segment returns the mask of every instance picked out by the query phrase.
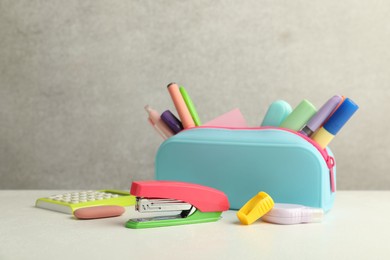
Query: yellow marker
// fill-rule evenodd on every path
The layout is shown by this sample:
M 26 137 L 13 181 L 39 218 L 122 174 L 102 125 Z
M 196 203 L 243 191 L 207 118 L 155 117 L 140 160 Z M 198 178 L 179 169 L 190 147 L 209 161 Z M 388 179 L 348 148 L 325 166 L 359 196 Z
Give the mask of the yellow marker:
M 334 137 L 358 109 L 359 108 L 351 99 L 347 98 L 344 101 L 323 126 L 313 135 L 312 139 L 318 143 L 324 150 Z
M 263 192 L 260 192 L 251 199 L 237 212 L 237 216 L 241 223 L 247 225 L 249 225 L 256 221 L 256 220 L 260 218 L 267 213 L 272 209 L 274 205 L 274 201 L 273 200 L 267 193 Z

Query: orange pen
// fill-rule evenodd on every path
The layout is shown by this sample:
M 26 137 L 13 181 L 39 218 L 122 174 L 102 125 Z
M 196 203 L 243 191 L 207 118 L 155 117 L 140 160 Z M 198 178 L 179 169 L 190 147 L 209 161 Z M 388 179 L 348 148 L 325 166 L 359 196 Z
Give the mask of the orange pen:
M 177 111 L 184 128 L 188 128 L 195 127 L 195 124 L 190 113 L 186 104 L 179 89 L 179 86 L 175 83 L 170 83 L 167 87 L 175 107 Z

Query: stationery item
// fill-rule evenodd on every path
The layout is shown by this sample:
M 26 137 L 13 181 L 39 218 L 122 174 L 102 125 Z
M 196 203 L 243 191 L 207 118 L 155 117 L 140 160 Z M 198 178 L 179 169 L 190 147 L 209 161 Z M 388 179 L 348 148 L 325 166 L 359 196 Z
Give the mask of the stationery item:
M 182 130 L 183 130 L 183 126 L 179 119 L 170 111 L 168 109 L 161 114 L 161 118 L 168 127 L 176 134 Z
M 292 111 L 292 109 L 290 105 L 285 101 L 281 100 L 277 100 L 270 105 L 263 120 L 261 124 L 261 126 L 273 126 L 278 127 L 286 118 Z
M 74 211 L 74 216 L 79 219 L 94 219 L 105 218 L 116 217 L 121 215 L 125 212 L 125 208 L 120 206 L 112 205 L 105 205 L 103 206 L 94 206 L 82 208 L 80 208 Z
M 324 213 L 323 209 L 319 208 L 313 208 L 302 206 L 304 205 L 291 204 L 275 203 L 274 207 L 266 214 L 261 218 L 263 221 L 277 224 L 281 224 L 285 225 L 294 224 L 306 223 L 321 222 L 323 219 Z
M 302 128 L 311 117 L 317 112 L 316 109 L 308 100 L 305 99 L 301 101 L 301 102 L 286 118 L 280 125 L 280 127 L 290 129 L 296 131 L 298 131 L 302 129 Z
M 342 100 L 341 101 L 332 112 L 325 121 L 324 123 L 326 123 L 328 120 L 339 107 L 344 101 L 346 97 L 345 96 L 341 96 Z
M 135 197 L 131 195 L 127 192 L 116 190 L 90 190 L 88 191 L 69 192 L 61 194 L 55 194 L 48 197 L 42 198 L 37 199 L 36 203 L 36 207 L 47 209 L 64 213 L 71 214 L 76 210 L 80 208 L 95 206 L 104 206 L 108 205 L 125 206 L 135 205 Z
M 245 225 L 249 225 L 251 224 L 268 212 L 272 209 L 274 205 L 274 201 L 272 199 L 267 193 L 263 192 L 260 192 L 251 199 L 237 212 L 237 216 L 241 223 Z
M 185 88 L 182 86 L 181 85 L 179 89 L 182 96 L 189 111 L 196 126 L 200 126 L 201 124 L 201 122 L 197 112 L 193 103 Z
M 190 183 L 167 181 L 138 181 L 132 183 L 130 194 L 137 196 L 135 209 L 141 213 L 147 213 L 154 212 L 156 216 L 151 216 L 143 218 L 130 219 L 125 225 L 129 228 L 147 228 L 168 226 L 199 223 L 217 221 L 223 212 L 229 209 L 229 203 L 225 194 L 218 190 L 208 187 Z
M 195 125 L 195 124 L 190 113 L 184 100 L 180 92 L 178 85 L 175 83 L 170 83 L 167 87 L 168 90 L 173 102 L 184 128 L 188 128 L 196 126 Z
M 248 126 L 245 119 L 238 108 L 236 108 L 206 123 L 201 126 L 210 126 L 229 127 L 248 127 Z
M 148 121 L 163 138 L 166 139 L 170 137 L 174 134 L 170 128 L 163 122 L 158 112 L 152 108 L 148 105 L 147 105 L 144 107 L 147 112 L 149 116 Z
M 337 95 L 335 95 L 324 104 L 319 110 L 309 121 L 306 125 L 300 132 L 300 133 L 305 135 L 308 136 L 312 135 L 325 121 L 336 108 L 343 100 L 341 96 Z
M 334 137 L 358 109 L 359 108 L 351 99 L 347 98 L 344 101 L 328 120 L 311 138 L 316 142 L 324 149 L 331 141 Z
M 309 137 L 304 136 L 293 130 L 272 127 L 240 128 L 207 127 L 203 126 L 186 130 L 170 138 L 159 146 L 155 159 L 155 179 L 160 180 L 171 180 L 195 183 L 215 188 L 222 191 L 228 196 L 231 209 L 239 209 L 251 198 L 260 191 L 266 191 L 272 198 L 274 202 L 298 204 L 318 208 L 323 208 L 326 212 L 332 208 L 335 197 L 335 189 L 336 167 L 332 152 L 329 148 L 323 149 Z

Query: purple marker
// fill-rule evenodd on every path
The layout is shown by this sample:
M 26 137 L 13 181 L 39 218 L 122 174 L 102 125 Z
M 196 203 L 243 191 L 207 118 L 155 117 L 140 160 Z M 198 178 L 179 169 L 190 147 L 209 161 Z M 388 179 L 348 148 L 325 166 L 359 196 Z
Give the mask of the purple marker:
M 175 134 L 183 130 L 183 126 L 181 122 L 170 110 L 166 110 L 161 114 L 161 118 L 166 124 Z
M 300 133 L 304 135 L 309 136 L 315 132 L 324 122 L 340 103 L 343 99 L 340 95 L 335 95 L 326 102 L 319 110 L 309 121 L 306 125 L 300 132 Z

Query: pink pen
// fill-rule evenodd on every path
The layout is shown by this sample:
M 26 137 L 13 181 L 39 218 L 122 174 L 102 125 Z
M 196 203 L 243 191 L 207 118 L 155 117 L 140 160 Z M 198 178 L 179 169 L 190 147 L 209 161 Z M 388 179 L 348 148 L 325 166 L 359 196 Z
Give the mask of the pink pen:
M 188 128 L 195 127 L 195 124 L 193 119 L 184 100 L 177 84 L 175 83 L 170 83 L 167 87 L 168 90 L 173 102 L 184 128 Z
M 165 139 L 169 138 L 170 136 L 174 135 L 174 134 L 170 128 L 163 122 L 158 112 L 150 107 L 151 106 L 147 105 L 146 104 L 145 109 L 148 113 L 149 117 L 148 120 L 149 122 L 161 136 Z

